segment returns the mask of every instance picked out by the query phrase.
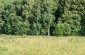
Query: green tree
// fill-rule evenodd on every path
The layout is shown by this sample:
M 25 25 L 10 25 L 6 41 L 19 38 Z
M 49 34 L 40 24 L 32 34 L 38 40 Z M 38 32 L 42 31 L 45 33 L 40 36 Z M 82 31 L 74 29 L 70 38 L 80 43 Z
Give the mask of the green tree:
M 84 33 L 85 31 L 85 0 L 48 0 L 50 1 L 46 0 L 0 0 L 0 33 L 3 34 L 11 34 L 20 35 L 24 34 L 33 35 L 52 35 L 53 30 L 55 31 L 53 32 L 57 35 L 79 35 L 77 34 L 81 35 L 85 35 Z
M 81 17 L 77 14 L 75 13 L 77 12 L 71 12 L 67 11 L 69 12 L 64 13 L 60 19 L 59 17 L 59 21 L 58 24 L 55 25 L 55 29 L 54 33 L 57 35 L 79 35 L 79 31 L 81 30 L 81 24 L 80 26 Z
M 42 0 L 42 6 L 41 7 L 42 11 L 41 9 L 42 13 L 42 18 L 44 22 L 42 23 L 44 24 L 47 35 L 50 35 L 50 28 L 53 23 L 53 22 L 55 18 L 54 14 L 53 16 L 54 11 L 56 8 L 55 9 L 56 5 L 56 2 L 53 0 L 48 0 L 50 1 L 46 0 Z

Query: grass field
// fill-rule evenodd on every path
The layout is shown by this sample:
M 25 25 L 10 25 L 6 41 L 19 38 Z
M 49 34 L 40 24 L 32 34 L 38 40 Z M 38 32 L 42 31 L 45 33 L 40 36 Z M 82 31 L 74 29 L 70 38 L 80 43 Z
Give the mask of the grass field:
M 13 36 L 9 35 L 11 36 L 4 35 L 0 35 L 0 55 L 85 55 L 85 37 L 54 37 L 40 36 L 20 36 L 22 37 L 18 36 Z

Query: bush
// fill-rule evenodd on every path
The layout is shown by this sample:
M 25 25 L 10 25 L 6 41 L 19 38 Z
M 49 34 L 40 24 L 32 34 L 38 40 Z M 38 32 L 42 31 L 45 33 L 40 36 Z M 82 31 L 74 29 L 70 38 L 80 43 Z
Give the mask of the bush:
M 69 35 L 79 35 L 79 31 L 81 30 L 81 24 L 80 26 L 81 17 L 78 15 L 74 13 L 69 12 L 71 13 L 68 12 L 64 14 L 64 16 L 63 14 L 61 18 L 59 18 L 59 20 L 58 24 L 55 25 L 55 28 L 54 33 L 57 35 L 66 35 L 64 36 Z

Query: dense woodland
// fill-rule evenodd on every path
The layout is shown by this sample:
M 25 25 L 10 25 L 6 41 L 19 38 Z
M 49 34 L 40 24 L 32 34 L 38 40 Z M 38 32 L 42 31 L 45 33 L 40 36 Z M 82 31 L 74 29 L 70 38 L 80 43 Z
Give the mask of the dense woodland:
M 15 35 L 24 35 L 22 34 L 31 35 L 62 35 L 66 36 L 79 35 L 84 36 L 85 34 L 85 0 L 0 0 L 0 34 L 5 34 L 10 35 L 8 34 Z

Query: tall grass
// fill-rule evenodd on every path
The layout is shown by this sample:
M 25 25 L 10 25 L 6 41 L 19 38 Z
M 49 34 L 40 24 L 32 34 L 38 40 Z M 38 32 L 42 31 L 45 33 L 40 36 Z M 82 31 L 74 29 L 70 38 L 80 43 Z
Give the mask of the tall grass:
M 85 37 L 73 37 L 75 36 L 71 37 L 53 37 L 39 36 L 15 36 L 7 35 L 9 36 L 5 35 L 1 35 L 0 38 L 0 55 L 85 55 Z

